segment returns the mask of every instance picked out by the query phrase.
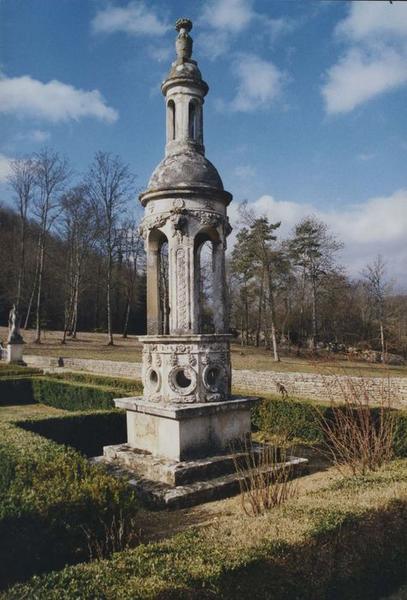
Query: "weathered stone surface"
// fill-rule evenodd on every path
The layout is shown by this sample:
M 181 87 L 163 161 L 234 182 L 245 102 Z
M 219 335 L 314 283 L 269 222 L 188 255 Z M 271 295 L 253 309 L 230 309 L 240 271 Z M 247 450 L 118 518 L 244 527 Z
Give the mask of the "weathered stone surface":
M 8 363 L 23 364 L 23 343 L 19 343 L 13 342 L 15 343 L 8 343 L 6 350 L 6 362 Z
M 237 397 L 226 401 L 209 403 L 195 403 L 179 405 L 165 405 L 158 403 L 154 404 L 141 397 L 136 398 L 123 398 L 115 400 L 116 407 L 126 409 L 127 423 L 127 442 L 130 447 L 149 453 L 153 456 L 176 461 L 183 461 L 199 457 L 207 457 L 217 453 L 226 451 L 239 440 L 245 440 L 250 438 L 251 430 L 251 408 L 257 403 L 257 398 L 245 398 Z
M 143 360 L 142 377 L 145 399 L 155 403 L 173 403 L 214 402 L 227 399 L 230 395 L 231 389 L 231 373 L 229 343 L 230 336 L 225 334 L 213 335 L 191 335 L 143 336 L 139 338 L 143 343 Z
M 117 445 L 103 447 L 103 457 L 108 462 L 117 462 L 135 472 L 144 479 L 159 481 L 172 486 L 183 485 L 213 479 L 228 474 L 235 473 L 235 463 L 236 459 L 241 464 L 247 464 L 247 455 L 237 450 L 234 454 L 227 452 L 223 454 L 187 461 L 177 461 L 155 457 L 148 453 L 132 448 L 127 443 Z M 260 450 L 254 445 L 254 456 L 257 451 L 260 456 Z
M 100 464 L 105 464 L 107 468 L 113 475 L 129 477 L 129 485 L 135 488 L 142 501 L 157 508 L 169 508 L 176 509 L 221 499 L 239 493 L 240 489 L 240 480 L 250 475 L 246 472 L 238 474 L 234 471 L 213 477 L 209 467 L 211 461 L 215 469 L 212 473 L 216 474 L 216 465 L 225 460 L 225 456 L 215 456 L 207 460 L 207 467 L 210 477 L 180 485 L 170 485 L 156 479 L 149 479 L 147 475 L 149 468 L 145 465 L 149 460 L 147 454 L 144 459 L 144 464 L 140 467 L 133 464 L 130 468 L 114 457 L 111 463 L 109 456 L 97 457 L 93 460 Z M 290 467 L 292 471 L 292 476 L 297 476 L 307 471 L 308 460 L 289 456 L 287 461 L 271 466 L 265 466 L 264 470 L 271 473 L 276 472 L 280 469 Z M 203 461 L 196 461 L 195 464 L 199 471 Z M 191 461 L 188 465 L 188 469 L 193 469 L 194 465 Z M 151 463 L 156 463 L 156 459 L 150 457 Z
M 223 184 L 218 172 L 212 163 L 204 156 L 199 152 L 189 150 L 181 147 L 179 152 L 167 156 L 156 168 L 152 175 L 147 188 L 149 192 L 172 189 L 182 187 L 186 188 L 195 187 L 212 188 L 216 190 L 223 190 Z

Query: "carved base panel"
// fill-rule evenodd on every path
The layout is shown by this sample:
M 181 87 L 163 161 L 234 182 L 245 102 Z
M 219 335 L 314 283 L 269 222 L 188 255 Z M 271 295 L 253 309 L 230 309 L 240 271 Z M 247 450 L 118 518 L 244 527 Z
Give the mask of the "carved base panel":
M 144 398 L 150 402 L 171 404 L 180 403 L 194 403 L 217 402 L 230 398 L 231 378 L 230 354 L 229 343 L 230 335 L 218 335 L 144 336 L 139 338 L 143 344 L 142 373 L 144 392 Z

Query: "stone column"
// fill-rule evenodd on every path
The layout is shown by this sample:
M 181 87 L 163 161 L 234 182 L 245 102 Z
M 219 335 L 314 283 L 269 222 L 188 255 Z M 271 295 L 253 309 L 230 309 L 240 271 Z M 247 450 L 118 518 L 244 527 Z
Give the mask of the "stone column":
M 222 242 L 213 242 L 212 266 L 213 270 L 213 299 L 214 319 L 215 333 L 225 333 L 226 329 L 226 288 L 225 259 L 225 255 Z
M 161 333 L 160 305 L 159 290 L 160 253 L 158 248 L 154 248 L 148 247 L 147 252 L 147 330 L 149 335 L 155 335 Z

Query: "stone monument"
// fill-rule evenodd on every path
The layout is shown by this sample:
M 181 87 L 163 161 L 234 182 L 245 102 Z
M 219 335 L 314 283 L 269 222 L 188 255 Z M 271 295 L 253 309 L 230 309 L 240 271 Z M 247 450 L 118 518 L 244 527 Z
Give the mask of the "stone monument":
M 227 473 L 232 483 L 236 482 L 230 449 L 233 444 L 247 441 L 251 434 L 251 410 L 257 398 L 231 397 L 231 373 L 228 322 L 228 306 L 225 267 L 226 240 L 231 230 L 226 210 L 233 197 L 224 188 L 217 170 L 206 157 L 203 136 L 203 107 L 208 88 L 192 55 L 191 23 L 190 19 L 178 19 L 177 24 L 176 59 L 161 87 L 166 107 L 166 138 L 165 157 L 152 174 L 147 190 L 139 196 L 146 212 L 141 225 L 147 256 L 147 335 L 139 338 L 143 345 L 142 364 L 143 397 L 115 399 L 116 406 L 127 410 L 127 445 L 104 447 L 104 460 L 126 465 L 151 482 L 165 483 L 166 503 L 188 484 L 191 495 L 202 500 L 225 492 L 227 485 L 217 477 Z M 212 279 L 213 333 L 203 333 L 202 305 L 200 301 L 201 279 L 201 253 L 204 243 L 212 247 Z M 162 251 L 164 245 L 168 246 L 168 299 L 164 303 L 161 283 Z
M 7 340 L 6 362 L 11 363 L 16 363 L 23 364 L 23 348 L 24 342 L 20 332 L 20 316 L 18 310 L 14 304 L 9 313 L 9 334 Z

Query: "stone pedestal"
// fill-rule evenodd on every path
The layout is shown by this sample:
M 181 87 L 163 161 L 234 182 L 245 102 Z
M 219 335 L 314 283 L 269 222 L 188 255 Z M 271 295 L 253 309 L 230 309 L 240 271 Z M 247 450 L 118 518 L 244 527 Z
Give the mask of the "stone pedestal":
M 23 364 L 23 347 L 24 343 L 8 343 L 7 346 L 6 363 Z
M 251 427 L 250 411 L 257 401 L 257 398 L 234 398 L 221 402 L 169 405 L 153 404 L 142 397 L 116 399 L 115 406 L 126 409 L 127 423 L 128 447 L 152 454 L 155 457 L 169 460 L 182 461 L 211 456 L 230 450 L 234 443 L 240 443 L 250 437 Z

